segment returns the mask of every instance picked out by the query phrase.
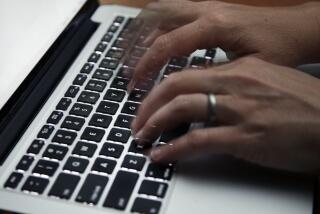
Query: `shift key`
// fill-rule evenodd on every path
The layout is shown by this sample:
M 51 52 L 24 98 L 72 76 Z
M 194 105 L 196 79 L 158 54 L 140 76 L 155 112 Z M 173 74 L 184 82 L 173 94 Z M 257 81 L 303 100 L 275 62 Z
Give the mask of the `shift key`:
M 134 188 L 139 176 L 135 173 L 124 171 L 119 171 L 113 183 L 106 199 L 103 206 L 105 207 L 109 207 L 121 210 L 125 210 L 129 200 Z

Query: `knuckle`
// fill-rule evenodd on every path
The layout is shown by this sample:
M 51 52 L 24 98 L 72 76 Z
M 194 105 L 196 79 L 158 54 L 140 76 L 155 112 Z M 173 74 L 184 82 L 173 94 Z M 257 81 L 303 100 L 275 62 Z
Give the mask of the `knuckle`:
M 184 114 L 188 112 L 189 102 L 189 101 L 186 95 L 179 95 L 173 99 L 171 105 L 172 103 L 172 109 L 173 109 L 172 111 L 176 114 Z
M 182 78 L 180 74 L 178 73 L 175 73 L 171 74 L 165 79 L 164 84 L 169 88 L 171 89 L 169 90 L 174 90 L 181 81 Z

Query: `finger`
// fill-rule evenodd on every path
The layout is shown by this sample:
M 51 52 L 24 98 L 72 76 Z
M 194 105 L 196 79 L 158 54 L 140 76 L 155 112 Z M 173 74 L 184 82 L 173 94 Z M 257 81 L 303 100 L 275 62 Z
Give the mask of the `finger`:
M 151 159 L 156 162 L 172 162 L 193 155 L 206 153 L 223 154 L 235 154 L 241 142 L 241 135 L 240 131 L 237 127 L 231 126 L 233 127 L 220 127 L 212 128 L 196 129 L 189 132 L 183 136 L 172 141 L 165 145 L 158 147 L 152 149 L 150 155 Z
M 168 32 L 163 30 L 157 29 L 156 29 L 151 33 L 150 33 L 144 41 L 143 43 L 148 47 L 152 45 L 152 44 L 158 37 L 167 33 Z
M 157 38 L 151 46 L 150 48 L 140 60 L 138 64 L 135 69 L 131 84 L 134 86 L 135 83 L 139 82 L 147 72 L 153 73 L 159 71 L 166 62 L 172 57 L 186 55 L 191 53 L 197 49 L 200 49 L 208 46 L 209 36 L 211 40 L 215 36 L 205 31 L 209 30 L 205 27 L 204 27 L 202 22 L 197 21 L 181 27 L 165 34 Z

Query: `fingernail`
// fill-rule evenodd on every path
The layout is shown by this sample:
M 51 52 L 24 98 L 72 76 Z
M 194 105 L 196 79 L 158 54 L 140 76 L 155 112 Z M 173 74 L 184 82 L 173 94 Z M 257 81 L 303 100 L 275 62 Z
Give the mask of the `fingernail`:
M 160 159 L 161 155 L 161 149 L 152 149 L 151 154 L 150 152 L 150 157 L 152 161 L 158 161 Z
M 127 92 L 130 94 L 133 90 L 136 84 L 136 81 L 135 80 L 131 80 L 128 85 L 127 88 Z
M 136 133 L 135 138 L 136 139 L 139 141 L 141 141 L 143 138 L 144 132 L 143 134 L 143 129 L 140 130 Z

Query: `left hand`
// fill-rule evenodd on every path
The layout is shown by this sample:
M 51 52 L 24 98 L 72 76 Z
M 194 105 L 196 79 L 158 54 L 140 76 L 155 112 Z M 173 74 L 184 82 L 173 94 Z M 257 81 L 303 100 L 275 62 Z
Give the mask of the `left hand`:
M 172 129 L 185 122 L 192 122 L 207 121 L 208 115 L 208 104 L 207 93 L 215 94 L 217 100 L 216 115 L 219 126 L 193 130 L 163 146 L 151 149 L 151 160 L 158 162 L 171 162 L 193 154 L 206 152 L 227 154 L 266 166 L 291 170 L 306 171 L 315 171 L 320 169 L 320 81 L 308 75 L 290 68 L 274 65 L 252 57 L 247 57 L 228 64 L 203 70 L 190 70 L 172 74 L 152 90 L 140 107 L 136 118 L 132 124 L 132 129 L 140 143 L 145 143 L 149 140 L 155 139 L 164 131 Z

